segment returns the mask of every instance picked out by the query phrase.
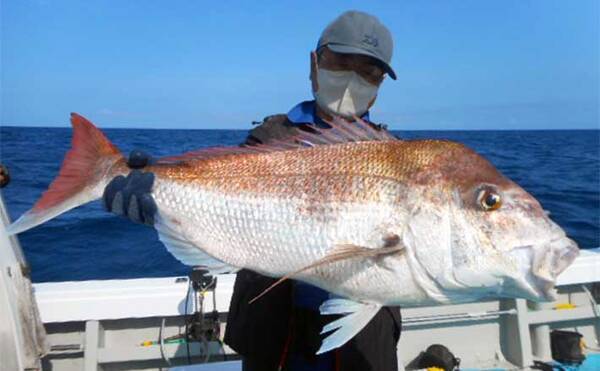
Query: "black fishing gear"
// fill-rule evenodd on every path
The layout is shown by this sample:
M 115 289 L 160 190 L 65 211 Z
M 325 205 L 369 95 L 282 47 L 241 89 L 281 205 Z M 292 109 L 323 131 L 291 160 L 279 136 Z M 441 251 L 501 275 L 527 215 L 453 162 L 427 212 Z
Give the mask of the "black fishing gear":
M 459 369 L 460 363 L 460 358 L 455 357 L 453 353 L 446 347 L 440 344 L 433 344 L 426 349 L 425 352 L 422 352 L 419 358 L 418 364 L 418 368 L 423 369 L 434 367 L 443 369 L 446 371 L 451 371 Z
M 581 364 L 586 358 L 583 351 L 582 339 L 583 335 L 577 332 L 560 330 L 554 330 L 550 333 L 552 358 L 556 361 L 565 364 Z

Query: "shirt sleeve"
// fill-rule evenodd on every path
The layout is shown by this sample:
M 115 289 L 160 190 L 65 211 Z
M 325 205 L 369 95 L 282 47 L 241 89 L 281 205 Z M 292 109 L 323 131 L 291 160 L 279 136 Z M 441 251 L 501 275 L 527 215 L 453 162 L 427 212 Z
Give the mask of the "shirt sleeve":
M 245 145 L 267 144 L 273 140 L 283 140 L 297 133 L 297 128 L 289 122 L 286 114 L 278 114 L 276 115 L 268 116 L 257 126 L 250 130 L 249 134 L 244 143 Z

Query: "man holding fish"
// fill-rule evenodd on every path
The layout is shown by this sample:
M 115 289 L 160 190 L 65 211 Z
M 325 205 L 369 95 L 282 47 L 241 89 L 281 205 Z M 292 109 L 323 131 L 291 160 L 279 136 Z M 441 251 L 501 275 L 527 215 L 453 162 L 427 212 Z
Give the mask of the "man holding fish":
M 57 177 L 34 206 L 6 229 L 10 235 L 25 231 L 78 206 L 102 197 L 108 210 L 154 227 L 167 250 L 186 265 L 204 267 L 212 274 L 239 271 L 228 320 L 227 342 L 243 356 L 246 370 L 355 370 L 396 370 L 396 344 L 400 331 L 398 306 L 411 307 L 469 302 L 494 298 L 523 298 L 535 301 L 554 300 L 556 277 L 572 263 L 580 249 L 550 217 L 534 197 L 501 173 L 489 161 L 461 143 L 444 140 L 401 140 L 368 122 L 368 113 L 385 74 L 396 77 L 389 66 L 393 44 L 388 30 L 373 17 L 359 12 L 345 12 L 325 29 L 311 58 L 311 76 L 315 101 L 301 103 L 286 115 L 273 117 L 251 132 L 246 145 L 209 148 L 157 159 L 136 151 L 127 160 L 99 129 L 83 117 L 72 112 L 73 139 Z M 304 284 L 288 284 L 289 277 L 319 287 L 321 291 Z M 330 315 L 342 315 L 332 321 Z
M 396 346 L 401 332 L 401 320 L 399 307 L 384 307 L 357 336 L 340 348 L 319 355 L 315 354 L 321 345 L 321 328 L 324 322 L 319 313 L 319 306 L 330 297 L 328 292 L 298 280 L 284 283 L 253 303 L 248 303 L 277 280 L 248 270 L 238 272 L 229 313 L 225 342 L 243 356 L 244 370 L 376 370 L 397 370 Z M 315 51 L 310 52 L 310 79 L 315 100 L 302 102 L 291 109 L 287 115 L 271 115 L 250 132 L 245 144 L 254 145 L 281 139 L 294 134 L 295 130 L 309 124 L 327 128 L 326 122 L 339 115 L 351 121 L 355 115 L 369 122 L 369 108 L 374 104 L 378 89 L 387 73 L 394 81 L 397 77 L 390 65 L 393 43 L 390 32 L 377 18 L 362 12 L 350 11 L 342 14 L 323 31 Z M 104 198 L 109 210 L 119 212 L 133 208 L 127 201 L 136 193 L 142 201 L 137 212 L 127 214 L 131 220 L 140 222 L 153 220 L 154 204 L 148 192 L 151 186 L 151 176 L 140 174 L 128 180 L 135 187 L 126 187 L 124 183 L 110 183 Z M 132 168 L 142 168 L 150 157 L 138 151 L 132 153 L 129 161 Z M 127 190 L 123 199 L 123 187 Z

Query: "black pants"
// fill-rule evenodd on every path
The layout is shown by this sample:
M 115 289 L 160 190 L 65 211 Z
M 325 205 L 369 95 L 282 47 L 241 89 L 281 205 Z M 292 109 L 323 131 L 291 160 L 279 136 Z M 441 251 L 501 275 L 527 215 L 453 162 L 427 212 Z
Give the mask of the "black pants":
M 318 312 L 294 308 L 293 303 L 293 281 L 289 281 L 277 287 L 266 295 L 252 304 L 247 303 L 272 284 L 276 280 L 243 269 L 237 276 L 231 301 L 224 342 L 243 357 L 243 371 L 275 371 L 284 359 L 286 354 L 294 353 L 302 356 L 310 363 L 323 338 L 319 334 L 323 324 L 334 319 L 321 316 Z M 352 339 L 337 350 L 336 361 L 340 370 L 347 371 L 359 370 L 364 371 L 392 371 L 397 370 L 396 346 L 401 332 L 401 319 L 399 307 L 386 307 L 381 309 L 371 321 Z

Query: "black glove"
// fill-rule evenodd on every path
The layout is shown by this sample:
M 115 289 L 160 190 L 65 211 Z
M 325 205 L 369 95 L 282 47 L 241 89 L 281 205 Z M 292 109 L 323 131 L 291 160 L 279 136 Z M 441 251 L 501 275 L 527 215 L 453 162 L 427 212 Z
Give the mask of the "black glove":
M 144 167 L 153 163 L 153 159 L 152 159 L 151 155 L 143 151 L 135 149 L 131 151 L 128 159 L 127 164 L 130 168 L 135 169 L 140 169 Z
M 139 170 L 152 163 L 152 157 L 143 151 L 135 150 L 130 153 L 128 161 L 128 166 L 133 169 L 126 177 L 121 175 L 114 178 L 106 187 L 103 194 L 103 200 L 104 206 L 107 210 L 116 214 L 124 216 L 135 222 L 149 225 L 153 225 L 155 216 L 157 209 L 156 203 L 152 197 L 151 192 L 155 177 L 152 172 L 143 172 Z

